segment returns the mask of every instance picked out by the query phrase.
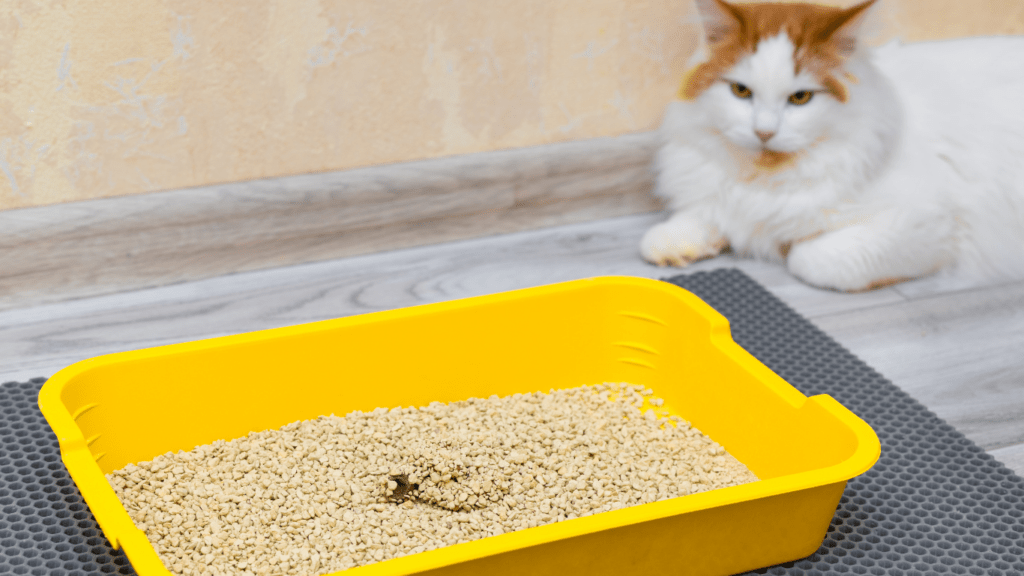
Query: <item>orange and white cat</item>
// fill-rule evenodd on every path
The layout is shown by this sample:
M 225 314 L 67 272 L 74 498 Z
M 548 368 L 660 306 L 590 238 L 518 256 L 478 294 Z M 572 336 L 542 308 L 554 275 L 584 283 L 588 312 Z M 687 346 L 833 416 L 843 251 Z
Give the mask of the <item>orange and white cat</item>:
M 651 228 L 642 239 L 641 254 L 652 263 L 679 266 L 717 254 L 729 245 L 738 254 L 785 262 L 793 274 L 811 285 L 847 291 L 863 290 L 940 271 L 978 280 L 1024 279 L 1024 37 L 994 37 L 869 48 L 858 39 L 858 29 L 873 0 L 845 9 L 805 4 L 733 4 L 720 0 L 697 0 L 707 35 L 708 58 L 687 76 L 678 99 L 669 106 L 661 131 L 664 140 L 656 161 L 658 194 L 667 201 L 671 219 Z

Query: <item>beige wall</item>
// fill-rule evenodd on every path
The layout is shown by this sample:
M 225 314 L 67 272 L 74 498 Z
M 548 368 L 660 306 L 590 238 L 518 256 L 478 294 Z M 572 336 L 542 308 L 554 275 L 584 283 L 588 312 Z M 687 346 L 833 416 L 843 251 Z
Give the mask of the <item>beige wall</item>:
M 320 171 L 633 132 L 654 127 L 698 41 L 689 0 L 260 0 L 96 0 L 90 1 L 0 0 L 0 209 L 307 172 Z M 880 39 L 897 35 L 914 40 L 981 34 L 1024 32 L 1024 0 L 889 0 L 880 13 Z

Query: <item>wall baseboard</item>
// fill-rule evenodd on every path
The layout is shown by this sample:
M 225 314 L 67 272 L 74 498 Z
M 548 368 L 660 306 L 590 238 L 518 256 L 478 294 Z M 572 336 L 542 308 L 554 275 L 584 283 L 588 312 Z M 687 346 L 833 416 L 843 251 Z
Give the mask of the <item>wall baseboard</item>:
M 658 210 L 660 205 L 651 193 L 653 179 L 649 167 L 656 145 L 656 136 L 651 132 L 357 169 L 209 186 L 0 212 L 0 310 L 188 281 L 237 272 L 283 266 L 401 248 Z

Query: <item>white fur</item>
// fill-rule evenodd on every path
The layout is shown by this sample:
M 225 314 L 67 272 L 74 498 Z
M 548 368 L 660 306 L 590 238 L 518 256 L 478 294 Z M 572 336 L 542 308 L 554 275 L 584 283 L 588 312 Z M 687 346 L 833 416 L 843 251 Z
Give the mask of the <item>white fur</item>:
M 889 280 L 918 277 L 940 270 L 979 282 L 1024 278 L 1024 37 L 996 37 L 904 45 L 893 43 L 877 50 L 857 49 L 844 66 L 858 81 L 842 80 L 849 90 L 847 103 L 819 92 L 803 107 L 786 103 L 790 93 L 822 89 L 817 79 L 805 74 L 794 75 L 793 46 L 785 35 L 762 41 L 754 54 L 742 60 L 694 101 L 676 101 L 669 106 L 662 128 L 664 142 L 657 158 L 657 193 L 665 199 L 674 216 L 649 230 L 640 245 L 643 256 L 654 263 L 679 265 L 716 254 L 726 242 L 740 254 L 782 262 L 784 247 L 792 246 L 786 260 L 790 271 L 810 284 L 842 290 L 861 290 Z M 772 172 L 752 166 L 762 144 L 754 131 L 776 132 L 766 145 L 769 150 L 798 153 L 793 163 Z M 751 99 L 733 96 L 728 81 L 740 82 L 754 91 Z

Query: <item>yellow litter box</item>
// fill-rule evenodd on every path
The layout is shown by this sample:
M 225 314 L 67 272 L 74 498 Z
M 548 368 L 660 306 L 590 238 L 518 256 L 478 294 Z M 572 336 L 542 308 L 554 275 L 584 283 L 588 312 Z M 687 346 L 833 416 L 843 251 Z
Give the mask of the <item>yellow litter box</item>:
M 160 455 L 332 413 L 425 404 L 611 382 L 647 385 L 671 409 L 718 442 L 759 477 L 761 481 L 527 529 L 352 569 L 351 576 L 424 574 L 453 575 L 726 575 L 802 558 L 819 548 L 847 480 L 868 470 L 880 455 L 879 441 L 869 426 L 826 394 L 807 398 L 732 341 L 727 320 L 693 294 L 665 282 L 629 277 L 600 277 L 478 297 L 97 357 L 70 366 L 52 377 L 40 390 L 39 407 L 59 439 L 63 461 L 112 546 L 123 549 L 139 576 L 169 575 L 142 531 L 137 530 L 103 474 Z

